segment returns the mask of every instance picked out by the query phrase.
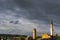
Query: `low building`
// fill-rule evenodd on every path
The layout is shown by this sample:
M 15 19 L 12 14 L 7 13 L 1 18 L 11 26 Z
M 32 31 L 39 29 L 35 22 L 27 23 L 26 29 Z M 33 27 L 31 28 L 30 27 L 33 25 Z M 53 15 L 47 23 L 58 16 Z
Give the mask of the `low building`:
M 48 34 L 42 34 L 41 37 L 43 39 L 47 38 L 51 38 L 52 37 Z
M 48 34 L 42 34 L 41 36 L 41 40 L 56 40 L 56 38 L 55 37 Z
M 41 36 L 41 40 L 50 40 L 51 36 L 48 34 L 42 34 Z

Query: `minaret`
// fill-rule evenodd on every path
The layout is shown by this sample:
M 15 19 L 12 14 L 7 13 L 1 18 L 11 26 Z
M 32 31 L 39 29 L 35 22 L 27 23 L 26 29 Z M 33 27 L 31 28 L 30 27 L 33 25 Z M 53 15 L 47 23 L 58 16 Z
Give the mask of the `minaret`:
M 53 26 L 53 20 L 51 18 L 50 23 L 50 34 L 52 37 L 54 33 Z
M 33 40 L 36 40 L 36 28 L 34 28 L 32 32 L 32 34 Z

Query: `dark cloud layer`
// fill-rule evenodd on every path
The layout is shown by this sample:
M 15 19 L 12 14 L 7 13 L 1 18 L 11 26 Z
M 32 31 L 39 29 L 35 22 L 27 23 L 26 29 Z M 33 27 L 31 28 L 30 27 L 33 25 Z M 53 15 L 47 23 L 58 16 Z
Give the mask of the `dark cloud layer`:
M 18 6 L 23 8 L 27 10 L 29 12 L 28 15 L 30 15 L 26 18 L 33 19 L 41 20 L 48 21 L 50 18 L 51 16 L 53 19 L 57 19 L 55 21 L 59 19 L 60 15 L 60 5 L 59 0 L 55 1 L 57 0 L 52 1 L 54 0 L 49 1 L 51 0 L 17 0 L 15 1 Z M 28 13 L 23 14 L 26 15 Z M 58 22 L 59 22 L 59 21 L 58 20 Z
M 25 26 L 28 26 L 29 23 L 30 26 L 28 27 L 31 27 L 31 28 L 36 25 L 38 25 L 35 27 L 40 28 L 39 26 L 41 26 L 41 28 L 44 28 L 44 25 L 46 27 L 50 21 L 50 17 L 52 17 L 54 24 L 55 27 L 58 27 L 60 26 L 60 17 L 59 19 L 60 15 L 60 0 L 0 0 L 0 15 L 3 15 L 1 16 L 0 17 L 1 20 L 0 21 L 2 21 L 2 23 L 8 23 L 8 25 L 11 25 L 12 22 L 13 25 L 12 26 L 15 24 L 18 24 L 14 26 L 16 26 L 19 25 L 20 22 L 20 27 L 21 26 L 24 27 L 28 28 Z M 17 27 L 15 28 L 19 28 L 19 26 Z M 2 29 L 5 27 L 1 27 Z M 17 20 L 18 20 L 18 21 L 17 22 Z M 23 24 L 23 25 L 22 26 L 22 24 Z M 39 25 L 40 24 L 42 25 Z M 32 25 L 33 26 L 31 26 L 31 25 Z M 11 27 L 11 28 L 12 28 L 13 27 Z M 57 28 L 57 29 L 58 29 L 59 28 Z M 28 29 L 27 28 L 27 30 L 28 30 Z

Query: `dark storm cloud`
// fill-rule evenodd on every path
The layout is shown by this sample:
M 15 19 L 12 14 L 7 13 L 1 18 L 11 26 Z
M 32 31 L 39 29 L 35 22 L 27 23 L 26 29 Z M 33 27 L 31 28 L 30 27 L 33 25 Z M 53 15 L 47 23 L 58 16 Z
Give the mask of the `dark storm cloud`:
M 4 9 L 7 10 L 5 9 L 10 10 L 14 12 L 15 12 L 16 15 L 12 15 L 18 18 L 20 18 L 22 16 L 28 18 L 26 19 L 30 19 L 33 20 L 31 19 L 36 20 L 42 20 L 46 22 L 49 22 L 50 20 L 50 16 L 56 21 L 57 19 L 59 23 L 60 23 L 58 19 L 59 19 L 60 15 L 60 5 L 59 0 L 55 1 L 57 0 L 7 0 L 3 1 L 1 0 L 0 3 L 0 8 L 1 6 L 4 11 Z M 19 7 L 17 12 L 16 7 Z M 4 13 L 7 14 L 9 13 Z M 22 10 L 24 11 L 21 11 Z M 10 14 L 11 14 L 11 13 L 10 12 Z M 13 13 L 12 12 L 12 14 L 13 14 Z M 56 18 L 56 19 L 55 20 L 55 18 Z
M 49 20 L 50 22 L 50 17 L 52 17 L 54 21 L 55 18 L 55 22 L 58 18 L 59 20 L 60 14 L 60 5 L 59 0 L 55 1 L 57 0 L 15 0 L 15 1 L 18 6 L 23 8 L 27 10 L 28 11 L 28 15 L 30 16 L 27 16 L 27 13 L 22 14 L 28 17 L 26 18 L 31 19 L 35 19 L 39 20 L 48 21 Z M 20 14 L 19 12 L 18 14 Z M 58 22 L 59 22 L 59 21 L 58 20 Z
M 17 21 L 11 21 L 8 23 L 18 24 L 19 23 L 18 19 Z
M 59 20 L 60 20 L 59 16 L 60 17 L 60 0 L 58 0 L 56 1 L 56 0 L 0 0 L 0 21 L 2 21 L 3 20 L 3 23 L 5 23 L 6 24 L 0 25 L 1 27 L 0 27 L 1 29 L 5 29 L 5 30 L 8 29 L 8 30 L 10 29 L 13 28 L 14 30 L 19 29 L 18 31 L 24 29 L 23 32 L 31 31 L 32 30 L 32 28 L 37 28 L 38 30 L 41 30 L 41 32 L 45 32 L 45 30 L 42 30 L 44 28 L 49 30 L 47 26 L 49 25 L 47 23 L 49 23 L 50 20 L 50 17 L 52 17 L 54 22 L 54 26 L 56 26 L 57 27 L 58 26 L 59 27 L 60 25 L 59 24 L 60 24 Z M 10 32 L 13 32 L 13 30 L 10 31 Z M 17 25 L 13 24 L 16 23 Z M 17 31 L 14 31 L 15 32 L 17 33 Z M 18 21 L 16 21 L 17 19 Z M 45 28 L 46 26 L 47 28 Z M 14 21 L 12 22 L 12 21 Z M 7 23 L 6 23 L 7 22 Z M 12 23 L 12 24 L 11 24 Z M 58 29 L 58 28 L 57 28 Z M 47 31 L 47 30 L 46 31 Z
M 28 1 L 28 0 L 16 0 L 15 2 L 16 2 L 17 5 L 25 9 L 28 11 L 28 13 L 24 13 L 25 16 L 27 16 L 26 18 L 28 18 L 28 19 L 37 19 L 37 20 L 48 20 L 48 17 L 46 15 L 45 11 L 43 10 L 42 6 L 45 4 L 43 4 L 41 5 L 41 3 L 44 3 L 44 1 L 41 1 L 41 3 L 39 3 L 40 1 L 38 0 L 37 2 L 36 0 L 30 0 Z M 27 14 L 29 14 L 27 15 Z M 20 14 L 20 13 L 19 14 Z M 29 15 L 29 16 L 28 16 Z
M 50 17 L 49 15 L 56 16 L 54 15 L 58 15 L 59 17 L 60 10 L 59 12 L 60 8 L 60 5 L 59 7 L 58 1 L 54 1 L 53 3 L 53 1 L 45 0 L 46 1 L 42 0 L 13 0 L 9 1 L 10 0 L 6 1 L 2 1 L 1 4 L 2 4 L 1 7 L 6 8 L 6 9 L 15 11 L 17 14 L 13 16 L 17 17 L 21 17 L 21 15 L 28 16 L 25 18 L 32 19 L 43 20 L 48 21 Z M 23 8 L 23 10 L 27 10 L 25 12 L 23 11 L 20 12 L 15 10 L 14 9 L 15 6 L 17 6 L 21 8 Z M 55 2 L 56 2 L 56 3 L 55 4 Z

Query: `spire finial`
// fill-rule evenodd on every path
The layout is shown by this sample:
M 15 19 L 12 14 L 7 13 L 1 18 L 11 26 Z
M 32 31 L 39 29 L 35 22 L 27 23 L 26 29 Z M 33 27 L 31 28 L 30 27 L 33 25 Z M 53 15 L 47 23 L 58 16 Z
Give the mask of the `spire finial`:
M 53 20 L 51 16 L 50 20 L 50 24 L 53 24 Z

